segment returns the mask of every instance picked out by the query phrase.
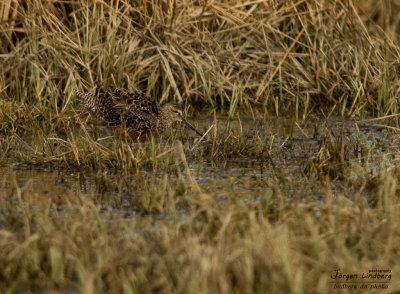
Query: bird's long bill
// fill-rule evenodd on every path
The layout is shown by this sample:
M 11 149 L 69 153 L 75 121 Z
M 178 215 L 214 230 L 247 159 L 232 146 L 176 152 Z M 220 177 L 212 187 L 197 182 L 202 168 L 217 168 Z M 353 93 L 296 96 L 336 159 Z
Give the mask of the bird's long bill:
M 195 128 L 194 127 L 194 126 L 189 123 L 186 119 L 181 116 L 182 119 L 185 124 L 191 129 L 195 132 L 201 137 L 203 137 L 207 140 L 208 139 L 203 136 L 205 135 L 201 133 Z

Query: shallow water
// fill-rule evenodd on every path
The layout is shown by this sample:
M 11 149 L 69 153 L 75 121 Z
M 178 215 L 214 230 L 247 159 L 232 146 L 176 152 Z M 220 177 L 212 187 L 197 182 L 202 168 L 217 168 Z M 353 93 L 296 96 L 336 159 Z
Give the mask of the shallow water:
M 399 138 L 395 131 L 372 124 L 357 124 L 351 121 L 337 118 L 326 121 L 310 121 L 301 127 L 294 125 L 291 120 L 277 119 L 255 121 L 249 117 L 234 120 L 220 119 L 219 125 L 238 123 L 248 140 L 253 140 L 256 134 L 264 139 L 263 144 L 270 155 L 257 158 L 228 157 L 222 162 L 214 162 L 205 157 L 202 161 L 188 158 L 189 171 L 181 170 L 182 174 L 189 172 L 202 190 L 221 202 L 230 197 L 236 197 L 250 204 L 266 193 L 270 193 L 278 186 L 288 200 L 298 197 L 303 197 L 315 200 L 320 199 L 326 191 L 326 185 L 322 183 L 320 176 L 309 171 L 309 163 L 315 161 L 316 154 L 321 151 L 322 141 L 328 138 L 333 142 L 344 142 L 338 145 L 346 149 L 344 162 L 355 167 L 344 177 L 331 175 L 330 188 L 338 194 L 348 189 L 349 179 L 355 182 L 362 180 L 363 172 L 357 172 L 357 167 L 365 171 L 370 175 L 374 175 L 384 168 L 396 165 L 399 161 Z M 182 179 L 177 175 L 162 171 L 142 170 L 131 175 L 121 174 L 117 171 L 105 171 L 94 173 L 86 173 L 62 169 L 29 167 L 2 168 L 0 172 L 1 176 L 0 195 L 7 197 L 16 189 L 20 189 L 26 197 L 34 197 L 43 200 L 50 199 L 61 204 L 58 208 L 62 210 L 63 204 L 70 197 L 79 194 L 96 199 L 104 206 L 104 210 L 110 209 L 127 217 L 137 215 L 141 210 L 136 199 L 144 182 L 151 191 L 151 185 L 160 185 L 164 176 L 170 185 L 178 184 Z M 194 125 L 211 125 L 212 121 L 208 119 L 194 120 Z M 329 129 L 326 135 L 318 134 Z M 368 198 L 368 190 L 362 192 Z M 200 144 L 197 148 L 203 148 Z

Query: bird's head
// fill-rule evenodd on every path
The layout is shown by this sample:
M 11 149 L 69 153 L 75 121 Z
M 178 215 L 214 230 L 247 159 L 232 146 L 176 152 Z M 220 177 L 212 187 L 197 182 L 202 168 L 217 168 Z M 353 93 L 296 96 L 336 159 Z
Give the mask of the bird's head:
M 173 103 L 169 103 L 165 105 L 162 108 L 163 115 L 164 115 L 168 125 L 170 125 L 175 122 L 181 122 L 183 121 L 186 125 L 200 136 L 203 137 L 203 134 L 201 133 L 196 129 L 184 118 L 182 105 Z
M 171 124 L 175 122 L 180 122 L 184 120 L 183 113 L 182 105 L 173 103 L 168 103 L 162 107 L 162 111 L 168 121 L 168 124 Z

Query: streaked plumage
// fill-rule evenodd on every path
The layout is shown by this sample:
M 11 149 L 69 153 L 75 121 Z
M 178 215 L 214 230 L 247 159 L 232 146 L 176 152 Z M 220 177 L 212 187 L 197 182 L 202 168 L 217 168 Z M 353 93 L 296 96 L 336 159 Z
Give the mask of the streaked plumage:
M 120 131 L 126 131 L 133 139 L 146 140 L 151 134 L 156 135 L 160 134 L 170 127 L 174 122 L 183 121 L 193 130 L 201 136 L 203 135 L 183 118 L 182 111 L 179 105 L 170 103 L 166 104 L 161 107 L 154 101 L 145 95 L 137 93 L 129 93 L 115 88 L 105 89 L 99 86 L 94 93 L 82 92 L 77 91 L 76 95 L 77 99 L 82 106 L 94 116 L 104 121 L 110 126 L 116 128 Z

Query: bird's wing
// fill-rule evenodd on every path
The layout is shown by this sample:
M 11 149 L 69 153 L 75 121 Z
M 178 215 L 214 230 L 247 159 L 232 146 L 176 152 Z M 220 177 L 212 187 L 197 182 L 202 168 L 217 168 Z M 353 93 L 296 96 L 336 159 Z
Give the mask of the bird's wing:
M 147 96 L 143 94 L 137 93 L 130 93 L 114 88 L 108 90 L 114 98 L 115 102 L 114 107 L 117 108 L 122 108 L 126 110 L 139 110 L 139 111 L 157 116 L 159 115 L 159 107 L 157 103 Z

